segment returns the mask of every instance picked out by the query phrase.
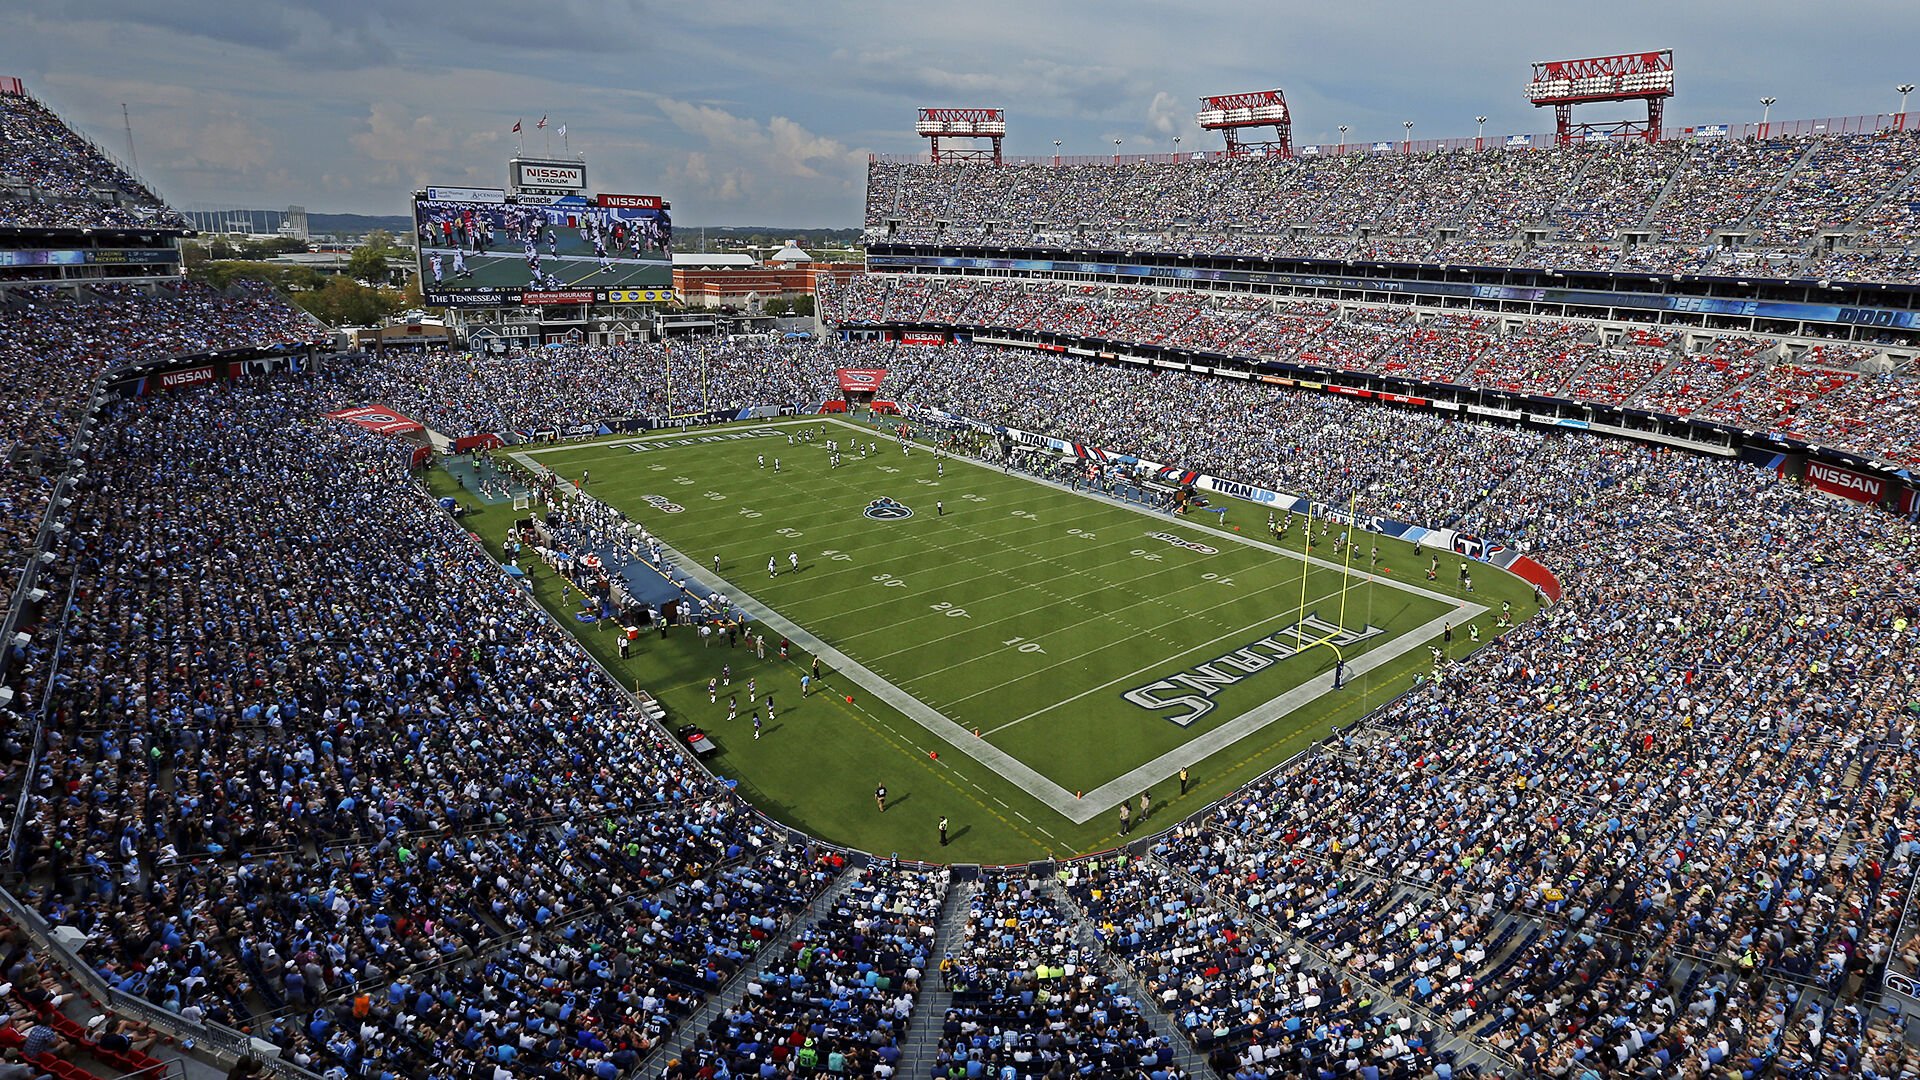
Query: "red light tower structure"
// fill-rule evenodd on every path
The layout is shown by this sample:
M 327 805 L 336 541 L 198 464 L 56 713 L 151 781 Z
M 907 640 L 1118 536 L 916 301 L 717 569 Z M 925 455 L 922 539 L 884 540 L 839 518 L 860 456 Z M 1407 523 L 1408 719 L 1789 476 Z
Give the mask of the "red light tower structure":
M 1655 143 L 1661 136 L 1664 101 L 1674 94 L 1674 67 L 1671 49 L 1573 60 L 1535 62 L 1526 96 L 1537 107 L 1554 106 L 1556 118 L 1556 145 L 1571 144 L 1576 130 L 1584 137 L 1596 132 L 1619 138 L 1639 137 Z M 1574 105 L 1596 102 L 1645 100 L 1648 116 L 1644 123 L 1629 120 L 1600 124 L 1574 124 L 1571 117 Z
M 1257 153 L 1274 154 L 1284 157 L 1292 157 L 1290 112 L 1281 89 L 1211 96 L 1200 99 L 1204 107 L 1195 117 L 1200 128 L 1223 132 L 1227 156 L 1236 157 Z M 1251 139 L 1242 136 L 1242 131 L 1268 127 L 1273 128 L 1273 138 Z
M 920 108 L 915 132 L 931 142 L 931 159 L 933 163 L 968 161 L 990 162 L 997 167 L 1002 164 L 1002 141 L 1006 132 L 1004 110 L 996 108 Z M 975 144 L 956 148 L 950 147 L 943 150 L 942 139 L 990 140 L 990 149 Z

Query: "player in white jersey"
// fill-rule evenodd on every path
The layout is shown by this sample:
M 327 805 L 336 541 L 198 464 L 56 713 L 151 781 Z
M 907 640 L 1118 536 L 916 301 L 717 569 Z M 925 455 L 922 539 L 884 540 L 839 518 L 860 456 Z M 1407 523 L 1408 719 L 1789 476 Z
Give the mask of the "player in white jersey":
M 441 255 L 437 252 L 430 255 L 430 266 L 433 283 L 437 286 L 441 284 L 443 279 L 442 274 L 443 263 Z

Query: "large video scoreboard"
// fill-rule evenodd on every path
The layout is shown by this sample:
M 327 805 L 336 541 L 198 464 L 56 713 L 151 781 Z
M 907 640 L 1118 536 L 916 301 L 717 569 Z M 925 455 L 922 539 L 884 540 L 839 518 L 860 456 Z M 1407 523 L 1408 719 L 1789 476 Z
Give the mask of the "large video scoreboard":
M 513 188 L 430 187 L 415 195 L 412 214 L 423 298 L 429 305 L 466 307 L 531 304 L 655 302 L 671 299 L 672 226 L 669 203 L 659 196 L 587 192 L 584 162 L 514 160 L 510 166 Z

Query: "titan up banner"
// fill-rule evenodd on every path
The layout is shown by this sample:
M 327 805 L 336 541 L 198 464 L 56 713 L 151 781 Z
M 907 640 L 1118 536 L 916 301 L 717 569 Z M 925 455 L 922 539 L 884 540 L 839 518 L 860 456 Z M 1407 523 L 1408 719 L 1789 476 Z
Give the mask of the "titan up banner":
M 840 368 L 835 371 L 842 392 L 857 392 L 870 393 L 877 392 L 888 369 L 860 368 Z
M 401 435 L 421 431 L 424 425 L 382 405 L 366 405 L 336 411 L 324 414 L 329 418 L 351 423 L 382 434 Z
M 1835 465 L 1809 460 L 1806 469 L 1806 478 L 1811 485 L 1825 492 L 1862 503 L 1877 504 L 1885 493 L 1885 482 L 1877 478 Z

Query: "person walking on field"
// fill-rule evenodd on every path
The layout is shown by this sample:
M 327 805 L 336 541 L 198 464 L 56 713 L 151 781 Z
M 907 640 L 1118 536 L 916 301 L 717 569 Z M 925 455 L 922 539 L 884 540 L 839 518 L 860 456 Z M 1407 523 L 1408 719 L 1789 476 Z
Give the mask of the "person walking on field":
M 948 845 L 948 819 L 943 814 L 938 821 L 938 829 L 940 846 L 944 847 Z
M 1120 807 L 1120 835 L 1124 837 L 1129 834 L 1131 823 L 1131 804 L 1123 801 Z
M 879 812 L 884 813 L 886 805 L 887 790 L 884 784 L 879 784 L 875 790 L 874 795 Z

